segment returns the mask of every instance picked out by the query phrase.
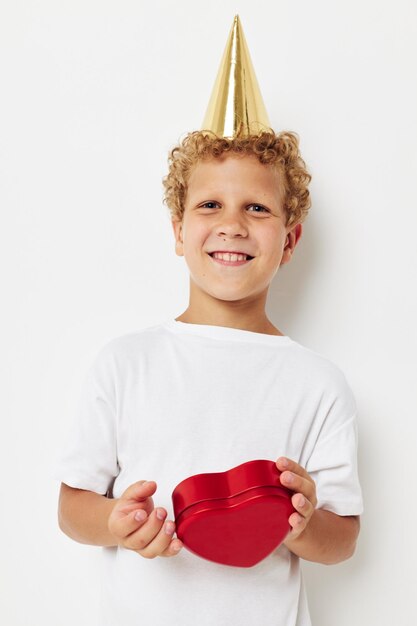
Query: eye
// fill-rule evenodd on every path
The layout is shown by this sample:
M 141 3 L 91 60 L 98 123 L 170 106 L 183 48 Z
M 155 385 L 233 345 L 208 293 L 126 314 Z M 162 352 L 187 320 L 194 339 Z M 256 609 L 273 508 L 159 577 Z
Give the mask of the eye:
M 209 201 L 200 206 L 202 207 L 200 208 L 212 208 L 216 205 L 218 205 L 218 203 L 213 201 Z M 262 210 L 260 211 L 262 212 L 269 212 L 269 210 L 265 207 L 262 205 L 252 204 L 254 205 L 249 205 L 248 209 L 249 208 L 251 207 L 255 207 Z M 257 212 L 261 212 L 259 211 L 254 211 Z
M 201 204 L 201 208 L 213 208 L 213 206 L 208 206 L 211 205 L 215 205 L 219 204 L 216 202 L 211 201 L 207 202 L 202 205 Z
M 262 209 L 262 211 L 269 212 L 269 210 L 265 207 L 262 205 L 252 204 L 254 205 L 250 205 L 248 208 L 252 207 L 256 207 L 260 209 Z M 254 211 L 257 212 L 259 211 Z

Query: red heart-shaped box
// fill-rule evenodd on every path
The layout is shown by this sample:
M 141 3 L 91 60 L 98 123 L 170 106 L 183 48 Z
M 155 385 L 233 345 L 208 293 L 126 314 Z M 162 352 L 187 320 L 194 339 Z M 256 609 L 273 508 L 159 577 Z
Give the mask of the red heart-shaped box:
M 177 536 L 190 551 L 207 560 L 231 566 L 250 567 L 261 561 L 282 543 L 291 528 L 288 519 L 295 510 L 291 502 L 292 492 L 280 483 L 280 472 L 272 460 L 253 460 L 223 472 L 198 474 L 182 480 L 173 490 L 172 497 Z

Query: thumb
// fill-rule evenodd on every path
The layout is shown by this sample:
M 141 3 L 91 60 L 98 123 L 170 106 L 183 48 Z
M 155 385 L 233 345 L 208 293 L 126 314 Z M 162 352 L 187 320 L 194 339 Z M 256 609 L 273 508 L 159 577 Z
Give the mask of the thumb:
M 146 481 L 142 480 L 134 483 L 129 486 L 122 494 L 121 498 L 134 500 L 138 502 L 143 502 L 153 494 L 156 490 L 157 486 L 155 481 Z

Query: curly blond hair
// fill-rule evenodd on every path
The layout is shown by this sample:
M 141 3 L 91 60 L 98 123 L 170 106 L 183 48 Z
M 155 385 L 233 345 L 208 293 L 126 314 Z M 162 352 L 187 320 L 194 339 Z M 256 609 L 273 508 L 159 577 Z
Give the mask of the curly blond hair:
M 284 198 L 283 208 L 287 218 L 286 226 L 289 227 L 304 221 L 311 205 L 310 195 L 307 187 L 311 179 L 299 151 L 299 139 L 296 133 L 285 131 L 277 134 L 270 128 L 255 135 L 244 137 L 238 132 L 236 137 L 232 138 L 219 137 L 214 132 L 206 130 L 194 131 L 187 134 L 180 143 L 170 151 L 168 156 L 169 170 L 168 174 L 163 178 L 164 196 L 163 202 L 168 206 L 172 219 L 182 221 L 189 177 L 193 167 L 199 161 L 211 158 L 217 158 L 228 152 L 238 154 L 255 155 L 261 163 L 275 166 L 282 175 Z

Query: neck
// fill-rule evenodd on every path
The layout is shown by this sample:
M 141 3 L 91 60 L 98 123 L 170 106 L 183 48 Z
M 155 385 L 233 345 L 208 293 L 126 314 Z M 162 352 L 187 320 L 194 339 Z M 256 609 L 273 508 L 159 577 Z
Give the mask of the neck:
M 260 310 L 246 310 L 242 307 L 229 305 L 236 305 L 239 303 L 224 302 L 224 306 L 218 306 L 215 308 L 205 307 L 201 309 L 190 304 L 186 310 L 176 318 L 176 321 L 193 324 L 211 325 L 227 327 L 233 328 L 266 334 L 283 336 L 283 333 L 272 324 L 267 317 L 264 309 Z
M 213 297 L 212 295 L 200 289 L 190 277 L 190 298 L 188 308 L 175 320 L 187 323 L 228 327 L 265 334 L 283 336 L 284 334 L 271 323 L 266 314 L 265 309 L 268 289 L 249 298 L 231 301 Z
M 211 325 L 234 328 L 254 332 L 271 335 L 283 336 L 284 334 L 278 329 L 267 319 L 261 324 L 258 319 L 253 323 L 247 323 L 243 320 L 239 319 L 240 320 L 221 318 L 214 319 L 209 317 L 197 317 L 190 315 L 187 308 L 187 310 L 176 318 L 176 321 L 193 324 Z

